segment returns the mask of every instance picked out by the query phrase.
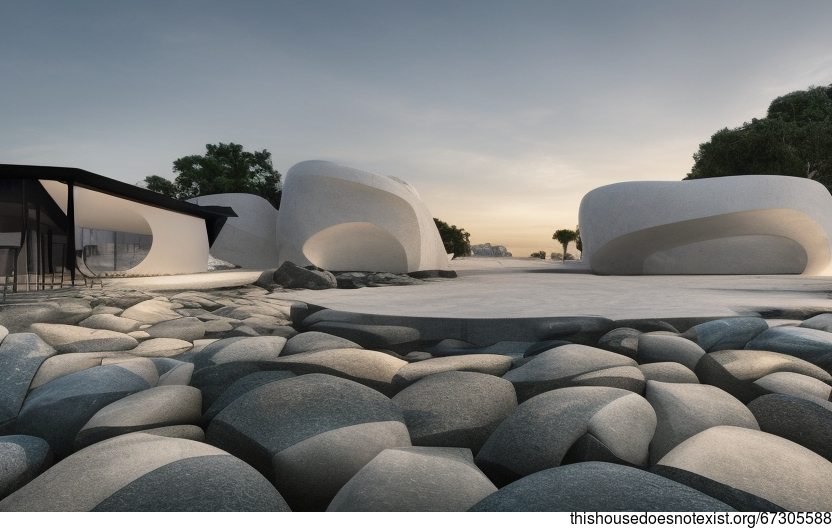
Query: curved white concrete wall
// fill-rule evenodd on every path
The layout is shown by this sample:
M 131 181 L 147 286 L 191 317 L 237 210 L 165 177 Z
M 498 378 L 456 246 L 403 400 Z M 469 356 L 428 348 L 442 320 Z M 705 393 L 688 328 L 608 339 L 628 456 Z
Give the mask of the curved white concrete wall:
M 445 270 L 449 268 L 447 255 L 432 217 L 412 186 L 394 177 L 383 176 L 323 161 L 306 161 L 294 165 L 286 174 L 277 224 L 278 264 L 288 260 L 302 266 L 311 264 L 333 271 L 381 271 L 401 273 L 423 270 Z
M 203 272 L 207 270 L 208 242 L 205 223 L 203 219 L 143 204 L 76 186 L 74 196 L 76 226 L 149 235 L 153 236 L 151 248 L 144 260 L 131 269 L 108 274 L 121 276 L 160 275 Z M 67 206 L 67 186 L 59 181 L 39 180 L 65 214 Z
M 582 200 L 579 216 L 584 258 L 594 273 L 613 275 L 662 274 L 775 274 L 784 273 L 829 274 L 832 260 L 832 197 L 824 186 L 812 180 L 784 176 L 752 175 L 674 182 L 626 182 L 601 187 L 590 192 Z
M 278 257 L 276 238 L 276 225 L 278 211 L 265 199 L 257 195 L 242 193 L 227 193 L 202 196 L 187 201 L 203 206 L 222 206 L 231 207 L 238 216 L 228 218 L 210 249 L 211 254 L 215 257 L 248 269 L 261 269 L 277 267 Z

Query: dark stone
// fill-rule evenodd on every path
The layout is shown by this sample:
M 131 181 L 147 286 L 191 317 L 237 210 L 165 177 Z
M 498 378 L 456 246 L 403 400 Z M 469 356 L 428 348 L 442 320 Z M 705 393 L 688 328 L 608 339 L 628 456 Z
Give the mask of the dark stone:
M 270 291 L 274 290 L 277 285 L 274 279 L 274 275 L 277 269 L 270 269 L 262 272 L 258 278 L 253 284 L 253 285 Z
M 322 321 L 311 325 L 308 330 L 330 334 L 357 343 L 363 348 L 372 349 L 388 349 L 398 352 L 408 352 L 413 351 L 420 338 L 420 334 L 418 330 L 409 327 L 388 325 L 367 325 L 344 322 Z
M 31 333 L 8 334 L 0 344 L 0 435 L 10 434 L 14 431 L 15 423 L 31 383 L 42 363 L 49 357 L 55 354 L 55 350 L 35 334 Z
M 670 466 L 656 465 L 650 468 L 650 472 L 697 490 L 718 500 L 741 512 L 779 512 L 785 510 L 779 506 L 763 498 L 691 472 Z
M 443 372 L 422 378 L 397 394 L 392 400 L 402 408 L 413 445 L 418 446 L 453 447 L 469 448 L 475 455 L 495 429 L 518 406 L 514 389 L 510 382 L 495 376 L 473 372 Z
M 694 326 L 682 335 L 696 343 L 704 350 L 710 352 L 721 350 L 742 349 L 753 339 L 769 328 L 765 320 L 760 317 L 734 317 L 714 320 Z
M 604 335 L 599 339 L 598 344 L 599 348 L 620 354 L 631 358 L 635 358 L 638 350 L 638 338 L 643 332 L 636 329 L 625 327 L 614 329 Z
M 228 388 L 240 379 L 254 373 L 276 369 L 273 362 L 234 362 L 210 366 L 196 371 L 193 375 L 190 384 L 202 392 L 203 399 L 202 408 L 204 414 Z
M 614 324 L 616 328 L 628 328 L 637 330 L 641 332 L 668 331 L 669 332 L 679 333 L 679 330 L 675 326 L 664 320 L 650 319 L 623 319 L 619 320 L 615 320 Z
M 532 345 L 527 348 L 522 357 L 530 357 L 535 356 L 545 351 L 573 343 L 569 341 L 559 340 L 548 340 L 532 344 Z
M 355 342 L 327 333 L 314 331 L 302 332 L 290 338 L 289 338 L 281 353 L 281 356 L 287 356 L 307 352 L 345 348 L 363 348 Z
M 89 302 L 92 308 L 100 305 L 116 307 L 122 309 L 126 309 L 140 303 L 155 298 L 152 295 L 135 292 L 119 292 L 119 295 L 100 297 Z M 48 321 L 39 321 L 43 323 Z
M 51 381 L 32 391 L 23 404 L 16 426 L 16 433 L 36 436 L 47 440 L 57 457 L 65 457 L 73 452 L 75 438 L 80 430 L 96 412 L 108 405 L 128 395 L 150 388 L 150 384 L 142 377 L 116 364 L 110 364 L 91 368 L 63 376 Z
M 38 437 L 23 435 L 0 436 L 0 500 L 15 491 L 29 482 L 51 465 L 52 455 L 49 445 L 46 441 Z
M 832 334 L 825 331 L 799 327 L 774 327 L 768 329 L 746 344 L 745 349 L 752 350 L 764 350 L 777 352 L 794 356 L 819 366 L 828 371 L 832 370 Z
M 288 261 L 286 261 L 274 272 L 273 277 L 275 283 L 289 289 L 294 288 L 299 288 L 316 290 L 333 288 L 337 287 L 337 282 L 331 272 L 303 268 Z
M 293 510 L 323 510 L 342 486 L 362 467 L 385 448 L 409 446 L 410 442 L 401 410 L 386 397 L 374 390 L 354 382 L 324 374 L 311 374 L 272 382 L 254 389 L 239 397 L 213 418 L 206 434 L 206 441 L 247 462 L 273 482 Z
M 669 479 L 639 469 L 603 462 L 585 462 L 537 472 L 507 486 L 487 497 L 472 507 L 469 511 L 482 512 L 560 511 L 565 512 L 651 512 L 733 511 L 728 505 L 698 491 Z
M 440 278 L 457 278 L 457 273 L 453 270 L 421 270 L 407 273 L 408 276 L 419 279 Z
M 535 330 L 535 336 L 538 341 L 559 339 L 569 341 L 574 343 L 594 346 L 603 335 L 613 329 L 614 324 L 612 320 L 601 317 L 552 317 L 540 322 Z
M 783 394 L 768 394 L 760 397 L 749 403 L 748 407 L 755 417 L 762 431 L 776 435 L 801 445 L 832 461 L 832 402 L 814 401 Z
M 230 385 L 211 405 L 204 413 L 202 417 L 202 427 L 206 430 L 212 419 L 228 405 L 239 397 L 252 390 L 260 386 L 283 379 L 293 377 L 296 375 L 289 371 L 261 371 L 249 374 L 239 379 Z
M 214 455 L 186 458 L 172 462 L 145 474 L 116 491 L 91 510 L 98 512 L 269 512 L 286 512 L 291 510 L 278 492 L 266 479 L 249 465 L 230 455 Z

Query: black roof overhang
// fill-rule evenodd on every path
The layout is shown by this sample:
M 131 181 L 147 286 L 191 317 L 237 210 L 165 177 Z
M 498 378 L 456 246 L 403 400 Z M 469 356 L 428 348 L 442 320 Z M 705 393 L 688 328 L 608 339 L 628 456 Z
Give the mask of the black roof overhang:
M 154 207 L 205 219 L 209 243 L 213 244 L 228 217 L 238 216 L 231 207 L 201 206 L 171 198 L 158 193 L 83 170 L 75 168 L 27 165 L 0 164 L 0 179 L 39 179 L 60 181 Z

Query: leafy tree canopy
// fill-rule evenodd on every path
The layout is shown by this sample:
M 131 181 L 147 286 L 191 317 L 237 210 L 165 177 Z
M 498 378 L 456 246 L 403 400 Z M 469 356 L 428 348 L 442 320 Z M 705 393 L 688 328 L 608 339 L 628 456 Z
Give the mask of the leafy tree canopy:
M 825 87 L 811 87 L 807 90 L 794 92 L 774 99 L 770 105 L 765 118 L 752 120 L 734 129 L 725 128 L 716 132 L 709 142 L 700 144 L 699 149 L 693 156 L 694 164 L 686 179 L 693 179 L 746 174 L 772 174 L 812 178 L 832 190 L 832 85 Z
M 454 257 L 467 256 L 471 254 L 470 234 L 462 228 L 458 228 L 454 225 L 450 225 L 434 217 L 434 221 L 436 225 L 443 243 L 446 253 L 454 253 Z
M 242 145 L 231 143 L 206 144 L 206 154 L 185 156 L 173 161 L 173 171 L 178 174 L 174 182 L 155 175 L 146 177 L 142 184 L 148 189 L 172 197 L 183 200 L 205 195 L 225 193 L 248 193 L 257 195 L 267 199 L 274 207 L 279 208 L 281 191 L 280 183 L 281 175 L 272 166 L 271 155 L 267 150 L 248 152 L 244 151 Z

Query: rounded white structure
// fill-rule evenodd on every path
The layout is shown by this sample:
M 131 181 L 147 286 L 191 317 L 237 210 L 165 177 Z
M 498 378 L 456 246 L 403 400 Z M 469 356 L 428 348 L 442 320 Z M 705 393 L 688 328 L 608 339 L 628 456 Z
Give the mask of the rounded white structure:
M 677 274 L 828 274 L 832 258 L 832 197 L 823 185 L 808 179 L 782 176 L 754 175 L 683 181 L 626 182 L 600 187 L 588 193 L 581 202 L 579 220 L 583 247 L 582 259 L 588 261 L 592 272 L 607 275 Z
M 428 270 L 448 270 L 448 258 L 432 216 L 412 187 L 397 178 L 379 175 L 323 161 L 306 161 L 294 165 L 286 174 L 277 225 L 278 265 L 286 260 L 302 266 L 311 264 L 332 271 L 366 271 L 400 273 Z
M 221 194 L 201 196 L 187 201 L 202 206 L 223 206 L 232 208 L 238 216 L 228 218 L 210 249 L 210 253 L 215 257 L 248 269 L 263 269 L 276 267 L 278 258 L 276 242 L 276 226 L 278 211 L 265 199 L 257 195 L 242 193 L 226 193 Z

